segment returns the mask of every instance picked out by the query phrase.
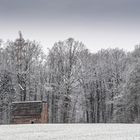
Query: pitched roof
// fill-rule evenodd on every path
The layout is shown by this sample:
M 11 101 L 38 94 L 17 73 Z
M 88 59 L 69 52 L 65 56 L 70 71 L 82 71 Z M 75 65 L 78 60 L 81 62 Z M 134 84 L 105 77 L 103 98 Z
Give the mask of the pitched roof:
M 42 101 L 24 101 L 26 102 L 21 101 L 23 102 L 13 102 L 12 105 L 12 115 L 15 116 L 29 116 L 40 115 L 42 111 Z

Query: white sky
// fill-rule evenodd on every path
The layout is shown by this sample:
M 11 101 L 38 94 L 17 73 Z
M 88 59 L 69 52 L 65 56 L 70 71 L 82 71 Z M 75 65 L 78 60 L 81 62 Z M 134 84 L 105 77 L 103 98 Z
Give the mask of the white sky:
M 52 0 L 30 0 L 27 2 L 19 0 L 0 0 L 0 38 L 5 40 L 10 39 L 14 40 L 18 35 L 18 31 L 21 30 L 23 34 L 23 36 L 27 39 L 39 41 L 43 46 L 43 50 L 46 52 L 47 48 L 51 48 L 56 41 L 63 40 L 72 37 L 76 40 L 82 41 L 87 47 L 91 52 L 96 52 L 102 48 L 113 48 L 117 47 L 129 51 L 133 50 L 134 46 L 140 43 L 140 11 L 139 9 L 140 1 L 136 0 L 130 1 L 132 0 L 118 0 L 117 2 L 114 0 Z

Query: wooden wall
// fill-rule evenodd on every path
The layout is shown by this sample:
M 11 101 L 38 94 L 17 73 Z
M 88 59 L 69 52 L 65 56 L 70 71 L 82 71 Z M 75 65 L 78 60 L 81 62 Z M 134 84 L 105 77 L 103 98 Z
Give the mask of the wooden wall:
M 47 103 L 46 102 L 36 101 L 32 102 L 34 101 L 29 102 L 30 101 L 26 102 L 16 102 L 12 103 L 11 114 L 11 123 L 14 124 L 22 124 L 39 123 L 47 123 L 48 115 Z

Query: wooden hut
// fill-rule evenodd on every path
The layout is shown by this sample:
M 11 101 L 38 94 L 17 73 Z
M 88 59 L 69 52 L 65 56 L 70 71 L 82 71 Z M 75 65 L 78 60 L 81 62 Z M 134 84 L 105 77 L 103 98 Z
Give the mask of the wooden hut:
M 47 104 L 46 102 L 38 101 L 23 101 L 21 102 L 14 102 L 12 103 L 11 112 L 11 124 L 23 124 L 40 123 L 47 123 L 48 112 L 47 109 Z

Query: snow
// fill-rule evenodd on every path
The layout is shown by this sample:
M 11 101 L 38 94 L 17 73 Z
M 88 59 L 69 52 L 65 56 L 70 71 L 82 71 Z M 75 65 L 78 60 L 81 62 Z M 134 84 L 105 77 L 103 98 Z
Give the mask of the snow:
M 23 90 L 25 89 L 19 84 L 19 87 Z
M 45 101 L 40 101 L 42 100 L 38 101 L 18 101 L 12 102 L 13 104 L 24 103 L 22 104 L 27 103 L 35 103 L 33 102 L 40 103 Z
M 140 140 L 140 125 L 138 124 L 28 124 L 26 125 L 1 125 L 0 128 L 0 140 Z

